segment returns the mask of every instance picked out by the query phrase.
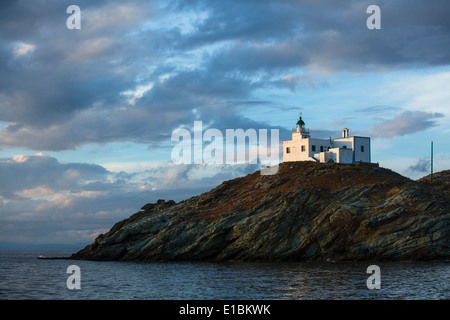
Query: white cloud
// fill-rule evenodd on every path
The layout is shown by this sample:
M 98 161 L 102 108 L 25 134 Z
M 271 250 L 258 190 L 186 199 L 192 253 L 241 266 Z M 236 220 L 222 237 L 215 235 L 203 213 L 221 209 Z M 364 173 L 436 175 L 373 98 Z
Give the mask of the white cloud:
M 26 55 L 33 52 L 34 51 L 36 47 L 35 45 L 21 42 L 17 44 L 14 49 L 14 56 L 17 57 L 21 56 Z
M 35 207 L 35 211 L 47 211 L 57 209 L 63 209 L 68 208 L 74 205 L 74 199 L 67 196 L 68 195 L 60 194 L 56 194 L 49 200 L 40 204 Z
M 450 110 L 449 106 L 450 96 L 450 70 L 446 68 L 443 70 L 435 70 L 431 73 L 427 72 L 424 74 L 417 73 L 412 74 L 408 72 L 406 75 L 394 76 L 393 80 L 390 76 L 387 82 L 383 91 L 389 94 L 390 99 L 400 101 L 404 101 L 404 107 L 409 110 L 433 112 L 438 112 L 450 116 Z
M 12 157 L 12 161 L 18 163 L 23 163 L 29 160 L 33 156 L 43 157 L 47 157 L 46 155 L 40 152 L 37 153 L 31 156 L 29 155 L 25 155 L 21 154 L 15 155 Z
M 23 155 L 15 155 L 12 157 L 12 161 L 17 163 L 21 163 L 26 162 L 29 158 L 27 156 Z
M 41 186 L 38 186 L 38 187 L 30 189 L 25 189 L 17 193 L 19 194 L 19 195 L 30 198 L 41 198 L 50 196 L 55 194 L 57 192 L 53 189 Z
M 130 98 L 127 102 L 131 105 L 135 104 L 137 99 L 139 99 L 149 91 L 153 88 L 154 84 L 155 83 L 151 82 L 145 85 L 141 85 L 137 86 L 135 90 L 130 90 L 120 93 L 123 95 L 129 96 Z

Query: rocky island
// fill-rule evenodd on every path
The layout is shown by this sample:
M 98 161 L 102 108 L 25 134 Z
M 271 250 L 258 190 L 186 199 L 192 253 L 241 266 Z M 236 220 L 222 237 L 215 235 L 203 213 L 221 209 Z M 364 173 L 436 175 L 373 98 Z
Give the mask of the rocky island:
M 143 205 L 142 210 L 115 224 L 107 233 L 99 235 L 92 244 L 72 255 L 70 259 L 138 261 L 194 260 L 223 261 L 335 261 L 384 260 L 398 261 L 405 260 L 446 260 L 450 259 L 449 246 L 449 226 L 450 214 L 449 171 L 435 174 L 433 179 L 438 186 L 430 185 L 428 177 L 415 181 L 376 165 L 362 164 L 354 165 L 306 162 L 285 162 L 280 164 L 278 173 L 274 175 L 261 175 L 259 171 L 249 175 L 224 182 L 210 191 L 180 202 L 160 200 L 155 203 Z

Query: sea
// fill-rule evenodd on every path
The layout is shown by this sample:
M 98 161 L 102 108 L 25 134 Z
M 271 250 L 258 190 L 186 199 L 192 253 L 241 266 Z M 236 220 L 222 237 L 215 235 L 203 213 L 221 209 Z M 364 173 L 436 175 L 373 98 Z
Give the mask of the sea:
M 68 257 L 73 252 L 57 251 L 26 251 L 2 250 L 0 254 L 0 299 L 5 300 L 210 300 L 331 300 L 346 300 L 350 299 L 367 300 L 449 300 L 450 262 L 283 262 L 103 262 L 91 261 L 38 259 L 38 257 Z M 373 264 L 378 268 L 378 272 L 373 271 Z M 373 287 L 378 280 L 378 288 Z

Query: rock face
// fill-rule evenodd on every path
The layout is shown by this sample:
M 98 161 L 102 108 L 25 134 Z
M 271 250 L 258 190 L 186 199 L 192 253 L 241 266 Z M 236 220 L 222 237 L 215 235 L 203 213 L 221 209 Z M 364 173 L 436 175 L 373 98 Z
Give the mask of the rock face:
M 259 171 L 249 175 L 225 182 L 208 192 L 178 203 L 161 200 L 154 204 L 147 204 L 138 212 L 127 219 L 116 223 L 107 234 L 99 235 L 91 245 L 72 255 L 71 259 L 110 260 L 130 260 L 151 261 L 168 260 L 299 261 L 313 260 L 322 261 L 361 260 L 416 260 L 449 259 L 449 239 L 450 201 L 446 194 L 423 183 L 411 180 L 389 170 L 370 165 L 351 165 L 304 162 L 281 163 L 276 175 L 261 175 Z
M 434 188 L 443 191 L 447 196 L 450 200 L 450 170 L 445 170 L 434 174 L 426 176 L 418 180 L 418 181 L 433 187 Z

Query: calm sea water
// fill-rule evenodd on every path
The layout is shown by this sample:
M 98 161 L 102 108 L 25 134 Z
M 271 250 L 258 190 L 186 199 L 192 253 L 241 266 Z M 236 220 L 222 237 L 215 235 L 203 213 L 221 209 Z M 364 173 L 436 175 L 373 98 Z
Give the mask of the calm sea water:
M 146 263 L 140 262 L 105 262 L 58 260 L 41 260 L 36 258 L 40 255 L 49 256 L 69 256 L 72 252 L 20 251 L 0 251 L 0 299 L 131 299 L 195 299 L 234 299 L 238 300 L 245 299 L 388 299 L 449 299 L 450 262 L 366 263 L 233 263 L 183 262 Z M 366 284 L 367 278 L 371 275 L 366 273 L 367 267 L 371 264 L 379 265 L 381 272 L 381 290 L 369 290 Z M 73 264 L 79 266 L 81 273 L 81 290 L 71 290 L 67 288 L 67 267 Z

